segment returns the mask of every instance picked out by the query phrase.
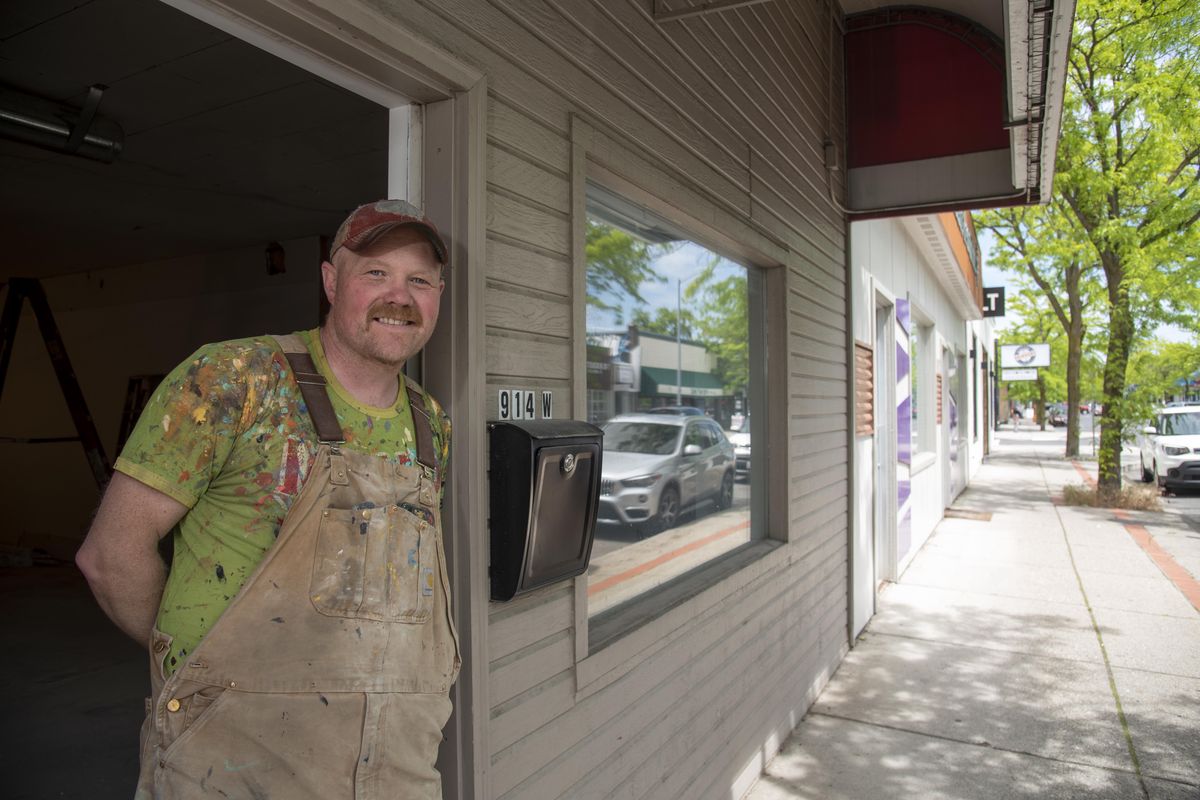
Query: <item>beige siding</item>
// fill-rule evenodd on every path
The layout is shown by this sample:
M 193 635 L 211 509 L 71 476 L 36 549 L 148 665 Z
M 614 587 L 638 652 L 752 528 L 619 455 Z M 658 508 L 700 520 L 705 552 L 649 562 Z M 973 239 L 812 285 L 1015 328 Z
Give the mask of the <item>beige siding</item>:
M 575 356 L 572 260 L 572 114 L 599 132 L 588 155 L 606 168 L 706 223 L 732 242 L 774 259 L 786 273 L 787 313 L 771 323 L 786 332 L 787 438 L 774 463 L 788 475 L 780 484 L 787 495 L 769 533 L 781 542 L 690 606 L 691 616 L 667 615 L 624 643 L 630 655 L 592 654 L 591 682 L 581 686 L 576 627 L 576 591 L 566 583 L 490 609 L 488 626 L 490 714 L 486 760 L 490 798 L 728 798 L 737 778 L 802 715 L 846 651 L 847 403 L 845 226 L 828 190 L 824 142 L 830 138 L 839 161 L 844 153 L 840 39 L 824 4 L 773 2 L 656 26 L 650 0 L 369 0 L 369 4 L 485 73 L 488 87 L 487 160 L 486 390 L 491 414 L 498 388 L 554 388 L 560 416 L 570 409 Z M 833 173 L 833 192 L 841 197 L 843 172 Z

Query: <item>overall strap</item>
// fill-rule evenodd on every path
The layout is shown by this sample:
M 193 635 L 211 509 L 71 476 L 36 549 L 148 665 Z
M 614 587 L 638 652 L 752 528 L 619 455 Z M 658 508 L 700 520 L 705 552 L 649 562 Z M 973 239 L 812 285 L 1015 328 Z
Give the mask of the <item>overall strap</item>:
M 309 352 L 302 339 L 294 334 L 272 336 L 281 348 L 292 370 L 298 385 L 321 444 L 344 444 L 344 436 L 326 389 L 326 380 L 318 371 Z
M 436 483 L 440 488 L 441 478 L 437 455 L 433 441 L 432 422 L 424 391 L 416 382 L 404 376 L 413 421 L 417 450 L 417 461 L 427 473 L 433 476 Z

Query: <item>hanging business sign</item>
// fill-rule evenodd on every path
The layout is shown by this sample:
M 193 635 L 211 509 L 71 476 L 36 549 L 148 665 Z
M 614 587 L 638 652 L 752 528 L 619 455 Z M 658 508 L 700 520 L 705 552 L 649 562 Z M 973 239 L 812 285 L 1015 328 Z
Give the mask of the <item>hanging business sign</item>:
M 1000 345 L 1000 364 L 1002 368 L 1027 368 L 1050 367 L 1050 346 L 1044 343 L 1030 344 Z
M 1002 370 L 1001 380 L 1005 382 L 1028 381 L 1033 381 L 1037 380 L 1038 372 L 1036 368 L 1031 368 L 1025 369 L 1006 369 Z
M 637 381 L 638 371 L 633 364 L 620 362 L 616 362 L 611 365 L 613 374 L 612 383 L 612 389 L 616 391 L 630 392 L 634 392 L 638 391 L 638 385 Z
M 983 287 L 983 295 L 982 312 L 984 317 L 1000 317 L 1005 316 L 1005 287 Z

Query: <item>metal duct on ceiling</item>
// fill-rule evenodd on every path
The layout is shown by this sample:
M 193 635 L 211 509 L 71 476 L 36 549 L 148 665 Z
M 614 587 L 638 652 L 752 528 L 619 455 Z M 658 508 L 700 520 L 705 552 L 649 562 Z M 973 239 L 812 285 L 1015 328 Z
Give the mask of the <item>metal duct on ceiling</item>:
M 87 97 L 82 107 L 73 107 L 7 87 L 0 87 L 0 137 L 58 152 L 110 163 L 118 157 L 123 149 L 124 133 L 119 124 L 96 113 L 106 87 L 98 84 L 89 87 Z

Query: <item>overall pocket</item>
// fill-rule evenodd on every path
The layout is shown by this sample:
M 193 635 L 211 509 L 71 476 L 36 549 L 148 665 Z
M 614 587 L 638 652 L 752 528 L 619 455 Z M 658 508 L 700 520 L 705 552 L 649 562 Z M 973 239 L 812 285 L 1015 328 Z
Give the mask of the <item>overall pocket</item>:
M 173 692 L 163 707 L 164 717 L 164 735 L 162 743 L 165 753 L 174 750 L 181 741 L 194 735 L 194 731 L 206 722 L 215 707 L 228 692 L 222 687 L 197 686 L 191 683 L 176 687 L 179 691 Z
M 385 507 L 324 510 L 319 529 L 310 588 L 310 598 L 317 611 L 328 616 L 369 619 L 393 622 L 423 623 L 430 620 L 436 583 L 437 530 L 423 518 L 400 506 L 392 505 Z

